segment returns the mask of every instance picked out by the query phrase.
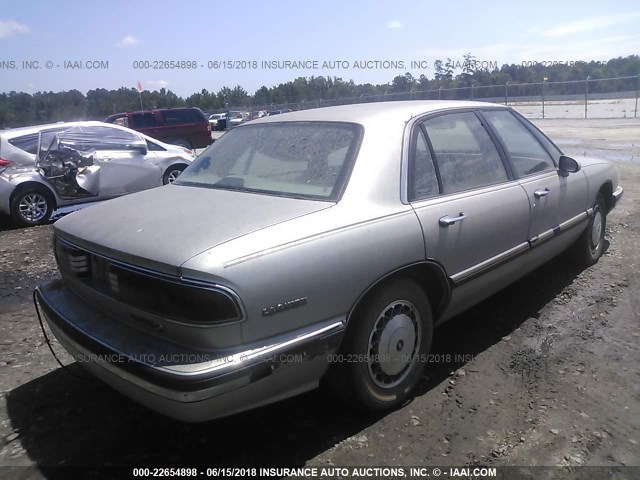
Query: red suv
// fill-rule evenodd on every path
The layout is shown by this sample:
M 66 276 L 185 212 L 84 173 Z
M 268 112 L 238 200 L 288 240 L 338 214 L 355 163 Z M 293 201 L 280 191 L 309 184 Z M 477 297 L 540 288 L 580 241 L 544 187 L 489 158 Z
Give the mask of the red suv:
M 158 109 L 121 113 L 115 114 L 106 118 L 103 122 L 117 124 L 130 128 L 167 143 L 178 145 L 191 149 L 204 148 L 212 143 L 210 123 L 200 109 L 191 107 L 183 108 Z

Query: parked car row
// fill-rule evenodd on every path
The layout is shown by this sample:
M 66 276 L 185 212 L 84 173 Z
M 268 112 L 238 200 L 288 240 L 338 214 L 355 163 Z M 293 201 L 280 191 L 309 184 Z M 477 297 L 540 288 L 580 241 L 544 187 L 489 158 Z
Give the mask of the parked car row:
M 205 148 L 212 143 L 211 134 L 212 126 L 201 110 L 195 107 L 156 109 L 113 114 L 103 121 L 127 127 L 164 142 L 181 146 L 190 149 Z
M 203 152 L 170 186 L 144 191 L 71 214 L 54 224 L 55 250 L 61 278 L 43 284 L 36 290 L 36 304 L 62 345 L 75 357 L 86 359 L 81 365 L 122 393 L 159 412 L 188 421 L 208 420 L 246 410 L 310 390 L 325 382 L 349 403 L 371 410 L 391 409 L 405 402 L 423 377 L 435 327 L 498 291 L 565 250 L 586 266 L 595 263 L 604 252 L 606 217 L 623 196 L 615 166 L 600 159 L 571 159 L 529 121 L 508 107 L 476 102 L 410 101 L 339 106 L 270 116 L 239 125 Z
M 209 115 L 208 120 L 211 126 L 212 131 L 223 131 L 226 127 L 226 113 L 217 113 Z M 223 122 L 219 121 L 223 120 Z
M 246 122 L 269 116 L 277 115 L 283 113 L 291 112 L 291 109 L 283 109 L 279 110 L 273 110 L 269 111 L 263 110 L 247 112 L 237 111 L 231 111 L 224 113 L 218 113 L 210 114 L 208 117 L 211 127 L 213 131 L 225 131 L 228 127 L 230 128 Z

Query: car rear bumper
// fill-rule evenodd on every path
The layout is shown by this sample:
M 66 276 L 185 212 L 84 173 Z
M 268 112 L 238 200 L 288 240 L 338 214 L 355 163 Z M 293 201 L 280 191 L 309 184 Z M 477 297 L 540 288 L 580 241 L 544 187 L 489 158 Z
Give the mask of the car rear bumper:
M 109 345 L 107 331 L 119 330 L 116 335 L 145 336 L 134 329 L 110 320 L 67 289 L 61 280 L 55 280 L 39 286 L 34 293 L 34 301 L 59 341 L 81 366 L 117 390 L 142 404 L 163 414 L 180 420 L 193 422 L 209 420 L 247 410 L 298 394 L 317 387 L 329 364 L 330 355 L 336 351 L 344 331 L 344 322 L 338 318 L 277 337 L 258 345 L 222 352 L 180 349 L 159 339 L 145 337 L 139 344 L 132 342 L 128 352 Z
M 0 174 L 0 214 L 10 215 L 10 201 L 11 195 L 15 188 L 15 186 L 4 178 L 2 174 Z

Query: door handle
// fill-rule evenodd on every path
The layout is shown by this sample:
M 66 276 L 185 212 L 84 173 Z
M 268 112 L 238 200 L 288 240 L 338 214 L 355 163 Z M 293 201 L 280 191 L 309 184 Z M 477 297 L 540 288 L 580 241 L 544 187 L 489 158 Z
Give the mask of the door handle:
M 439 219 L 439 225 L 443 227 L 447 227 L 455 224 L 456 223 L 461 221 L 466 218 L 466 215 L 462 212 L 461 211 L 457 217 L 451 217 L 447 215 L 444 216 Z
M 552 191 L 548 188 L 543 188 L 545 189 L 539 189 L 534 192 L 534 196 L 537 198 L 545 197 Z

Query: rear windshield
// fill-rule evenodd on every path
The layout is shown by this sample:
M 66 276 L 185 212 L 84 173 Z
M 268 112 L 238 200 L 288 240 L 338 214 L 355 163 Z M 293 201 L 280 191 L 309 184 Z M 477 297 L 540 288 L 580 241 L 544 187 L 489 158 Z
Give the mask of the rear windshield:
M 200 110 L 194 109 L 171 109 L 169 110 L 160 110 L 160 114 L 167 125 L 199 123 L 206 122 L 206 118 Z
M 269 124 L 249 125 L 229 131 L 200 155 L 181 175 L 176 184 L 286 196 L 336 201 L 343 190 L 360 142 L 362 128 L 356 124 L 321 122 L 283 122 Z

